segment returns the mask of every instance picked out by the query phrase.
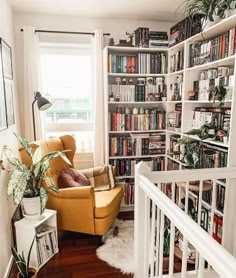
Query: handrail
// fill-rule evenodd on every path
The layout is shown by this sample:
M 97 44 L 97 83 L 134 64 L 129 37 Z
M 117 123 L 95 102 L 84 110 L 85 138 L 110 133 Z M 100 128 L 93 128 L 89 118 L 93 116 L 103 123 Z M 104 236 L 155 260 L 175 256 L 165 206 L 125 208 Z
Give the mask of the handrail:
M 202 187 L 203 181 L 209 179 L 213 180 L 213 189 L 217 179 L 226 178 L 226 187 L 231 189 L 235 186 L 236 174 L 236 168 L 207 169 L 160 172 L 151 172 L 150 168 L 142 161 L 135 168 L 135 181 L 136 185 L 135 192 L 135 250 L 137 254 L 135 254 L 135 260 L 137 271 L 135 277 L 146 278 L 148 271 L 148 260 L 153 260 L 153 257 L 148 258 L 147 252 L 153 252 L 153 223 L 159 223 L 160 216 L 155 220 L 155 206 L 160 213 L 163 221 L 165 215 L 170 221 L 172 229 L 171 234 L 173 234 L 175 226 L 183 235 L 185 242 L 190 242 L 199 254 L 199 268 L 198 277 L 203 277 L 204 267 L 204 260 L 208 261 L 208 272 L 212 268 L 220 277 L 229 278 L 236 278 L 236 259 L 226 249 L 215 241 L 201 226 L 200 228 L 199 219 L 197 224 L 186 212 L 186 206 L 184 211 L 174 202 L 173 195 L 172 200 L 161 191 L 161 184 L 172 182 L 172 187 L 178 181 L 185 182 L 189 187 L 189 181 L 200 180 L 200 187 Z M 182 260 L 182 272 L 181 277 L 186 277 L 186 252 Z M 163 227 L 162 225 L 160 237 L 160 247 L 163 243 Z M 173 245 L 172 244 L 171 258 L 170 272 L 173 264 Z M 230 235 L 232 246 L 234 243 L 235 235 Z M 152 204 L 152 210 L 154 213 L 150 217 L 150 204 Z M 150 238 L 152 240 L 149 247 L 147 247 Z M 231 230 L 234 231 L 233 223 L 231 223 Z M 157 234 L 159 238 L 159 229 L 157 226 Z M 162 267 L 162 256 L 159 262 Z M 174 245 L 173 235 L 172 236 L 172 243 Z M 160 254 L 162 254 L 162 249 L 159 250 Z M 201 204 L 201 193 L 199 203 Z M 173 273 L 168 277 L 173 277 Z M 185 251 L 187 245 L 185 243 Z M 154 266 L 152 262 L 151 268 Z M 205 277 L 213 277 L 209 275 Z M 188 188 L 186 193 L 188 195 Z
M 175 204 L 159 189 L 153 186 L 153 183 L 148 180 L 145 176 L 142 175 L 138 177 L 139 179 L 139 185 L 142 189 L 149 197 L 174 224 L 186 237 L 188 241 L 192 244 L 219 274 L 226 278 L 236 278 L 236 259 L 219 244 L 206 232 L 194 221 L 188 216 Z

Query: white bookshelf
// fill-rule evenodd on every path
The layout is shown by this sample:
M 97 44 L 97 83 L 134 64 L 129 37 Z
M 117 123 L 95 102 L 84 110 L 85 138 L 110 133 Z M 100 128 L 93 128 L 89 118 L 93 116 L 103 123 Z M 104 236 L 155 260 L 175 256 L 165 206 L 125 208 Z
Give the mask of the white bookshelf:
M 236 83 L 236 55 L 234 55 L 215 61 L 192 67 L 189 67 L 189 47 L 191 43 L 199 42 L 214 38 L 226 32 L 236 25 L 236 15 L 233 15 L 228 18 L 223 20 L 200 33 L 168 49 L 159 49 L 128 47 L 118 47 L 114 46 L 104 48 L 104 77 L 105 99 L 105 126 L 106 148 L 106 162 L 109 163 L 111 159 L 116 159 L 113 157 L 109 156 L 109 137 L 113 134 L 129 134 L 131 131 L 110 131 L 108 128 L 108 113 L 119 106 L 124 107 L 130 105 L 138 107 L 159 107 L 166 111 L 166 115 L 170 112 L 175 110 L 175 105 L 180 102 L 182 105 L 181 128 L 174 130 L 169 130 L 166 126 L 166 130 L 145 131 L 145 133 L 154 132 L 164 133 L 166 137 L 166 142 L 165 165 L 167 166 L 169 160 L 178 164 L 180 169 L 182 169 L 183 164 L 169 155 L 169 137 L 173 135 L 179 135 L 180 138 L 187 136 L 185 132 L 189 131 L 192 127 L 192 112 L 195 107 L 217 107 L 220 102 L 216 101 L 198 100 L 189 100 L 188 91 L 192 89 L 193 85 L 193 81 L 199 80 L 200 72 L 211 68 L 217 68 L 220 66 L 226 66 L 233 69 L 234 79 L 234 86 L 232 89 L 232 99 L 227 99 L 223 102 L 225 107 L 231 107 L 230 133 L 227 145 L 219 141 L 213 141 L 208 139 L 203 141 L 210 145 L 228 149 L 228 153 L 227 166 L 236 166 L 236 156 L 234 155 L 236 152 L 236 131 L 233 125 L 233 121 L 236 117 L 236 96 L 235 98 L 236 91 L 235 87 Z M 167 101 L 145 102 L 110 102 L 108 96 L 108 88 L 111 78 L 120 77 L 130 78 L 149 77 L 159 77 L 157 76 L 164 77 L 167 85 Z M 140 53 L 152 53 L 159 51 L 168 53 L 168 74 L 128 74 L 108 73 L 108 57 L 110 53 L 118 54 L 122 53 L 131 54 L 129 55 Z M 182 49 L 184 49 L 184 58 L 183 69 L 174 72 L 170 72 L 170 56 Z M 169 87 L 180 74 L 183 80 L 182 87 L 182 97 L 178 100 L 172 100 L 172 92 Z M 189 136 L 193 139 L 200 140 L 197 136 Z M 139 133 L 142 131 L 134 131 L 131 133 Z M 126 159 L 129 157 L 124 157 L 122 158 Z M 119 178 L 126 178 L 125 176 Z
M 39 269 L 49 261 L 54 255 L 58 253 L 59 249 L 58 250 L 57 229 L 57 220 L 56 211 L 46 209 L 43 213 L 40 218 L 36 220 L 32 220 L 24 218 L 19 221 L 15 222 L 16 235 L 17 251 L 20 254 L 24 253 L 25 258 L 27 258 L 30 247 L 34 238 L 34 241 L 31 253 L 30 262 L 30 266 L 33 266 Z M 54 233 L 53 237 L 49 236 L 50 232 L 47 232 L 39 238 L 43 239 L 40 243 L 39 239 L 38 235 L 40 228 L 44 225 L 49 226 L 55 230 L 51 232 Z M 48 252 L 45 250 L 47 239 L 49 247 Z M 46 239 L 45 246 L 41 246 L 41 242 Z M 54 240 L 50 242 L 50 238 Z M 42 258 L 41 260 L 40 255 Z

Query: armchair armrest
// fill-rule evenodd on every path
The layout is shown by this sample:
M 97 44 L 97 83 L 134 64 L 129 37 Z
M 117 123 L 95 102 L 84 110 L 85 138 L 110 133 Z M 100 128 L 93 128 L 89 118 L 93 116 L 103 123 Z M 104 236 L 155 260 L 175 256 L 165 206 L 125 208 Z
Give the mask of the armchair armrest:
M 48 193 L 54 197 L 58 198 L 75 199 L 93 199 L 94 201 L 94 188 L 91 186 L 82 186 L 80 187 L 75 187 L 59 189 L 59 192 L 48 191 Z

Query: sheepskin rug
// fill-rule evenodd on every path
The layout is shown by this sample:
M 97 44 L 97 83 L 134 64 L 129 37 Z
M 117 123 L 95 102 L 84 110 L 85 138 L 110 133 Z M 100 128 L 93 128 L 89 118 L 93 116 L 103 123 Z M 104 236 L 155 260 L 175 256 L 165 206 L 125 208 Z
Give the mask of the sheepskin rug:
M 105 243 L 96 250 L 97 255 L 101 260 L 105 261 L 110 265 L 121 270 L 124 274 L 133 273 L 134 271 L 134 258 L 133 254 L 134 236 L 134 220 L 120 220 L 116 219 L 112 226 L 102 239 Z

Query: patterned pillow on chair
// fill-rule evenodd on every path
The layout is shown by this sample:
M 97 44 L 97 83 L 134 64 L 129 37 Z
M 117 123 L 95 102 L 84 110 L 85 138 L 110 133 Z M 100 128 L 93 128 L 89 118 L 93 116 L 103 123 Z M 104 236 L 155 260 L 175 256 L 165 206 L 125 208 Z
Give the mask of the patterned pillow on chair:
M 78 170 L 72 168 L 68 168 L 61 171 L 59 176 L 58 179 L 58 187 L 60 188 L 64 188 L 82 186 L 89 186 L 90 184 L 90 182 L 88 178 L 86 178 L 86 176 Z

